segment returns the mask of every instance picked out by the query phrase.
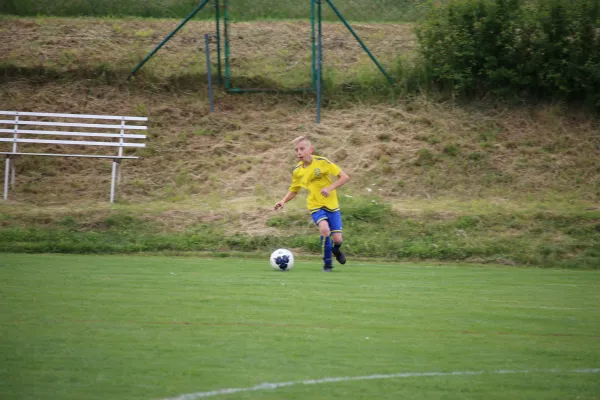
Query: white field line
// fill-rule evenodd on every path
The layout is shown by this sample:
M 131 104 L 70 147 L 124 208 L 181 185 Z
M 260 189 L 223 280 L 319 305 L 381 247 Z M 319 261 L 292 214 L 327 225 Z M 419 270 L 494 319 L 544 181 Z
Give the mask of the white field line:
M 185 394 L 176 397 L 164 399 L 165 400 L 193 400 L 197 399 L 241 392 L 246 392 L 264 390 L 271 390 L 294 385 L 312 385 L 348 381 L 354 381 L 380 379 L 409 378 L 414 377 L 462 376 L 492 374 L 519 374 L 542 373 L 600 373 L 600 368 L 589 368 L 585 369 L 562 370 L 558 369 L 532 370 L 507 370 L 485 371 L 465 371 L 443 372 L 413 372 L 390 374 L 380 374 L 364 376 L 346 377 L 334 377 L 310 380 L 295 381 L 275 383 L 262 383 L 255 386 L 243 388 L 229 388 L 210 391 Z
M 542 305 L 538 306 L 522 306 L 516 305 L 512 306 L 510 305 L 505 306 L 508 308 L 529 309 L 539 309 L 560 310 L 597 310 L 597 308 L 593 308 L 573 307 L 564 307 L 544 306 Z

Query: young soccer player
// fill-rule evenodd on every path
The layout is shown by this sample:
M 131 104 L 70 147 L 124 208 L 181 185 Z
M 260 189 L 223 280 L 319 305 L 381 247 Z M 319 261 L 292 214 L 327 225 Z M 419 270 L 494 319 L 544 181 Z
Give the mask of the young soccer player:
M 295 198 L 300 189 L 305 187 L 308 191 L 307 204 L 313 220 L 319 229 L 321 237 L 321 244 L 324 262 L 323 271 L 332 272 L 332 253 L 340 264 L 346 264 L 346 258 L 340 249 L 342 242 L 342 223 L 336 189 L 348 182 L 349 176 L 325 157 L 314 155 L 314 148 L 307 137 L 303 136 L 294 140 L 296 155 L 299 161 L 292 173 L 292 182 L 287 194 L 274 206 L 275 210 L 283 208 L 285 204 Z M 332 180 L 331 176 L 337 177 L 336 182 Z

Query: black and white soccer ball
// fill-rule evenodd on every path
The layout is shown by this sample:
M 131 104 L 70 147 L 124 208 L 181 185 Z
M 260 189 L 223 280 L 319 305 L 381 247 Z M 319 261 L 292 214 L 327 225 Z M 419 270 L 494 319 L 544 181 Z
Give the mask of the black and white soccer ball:
M 293 254 L 290 250 L 284 249 L 277 249 L 271 254 L 270 259 L 270 263 L 273 268 L 277 270 L 284 271 L 290 270 L 294 264 L 294 258 Z

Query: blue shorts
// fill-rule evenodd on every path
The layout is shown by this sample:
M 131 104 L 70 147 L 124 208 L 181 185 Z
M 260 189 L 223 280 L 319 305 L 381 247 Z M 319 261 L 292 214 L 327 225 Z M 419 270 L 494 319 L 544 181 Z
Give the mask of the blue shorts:
M 312 212 L 312 218 L 314 223 L 318 226 L 319 223 L 324 220 L 328 220 L 329 226 L 332 233 L 342 233 L 342 225 L 341 214 L 340 210 L 334 211 L 328 211 L 324 209 L 319 209 Z

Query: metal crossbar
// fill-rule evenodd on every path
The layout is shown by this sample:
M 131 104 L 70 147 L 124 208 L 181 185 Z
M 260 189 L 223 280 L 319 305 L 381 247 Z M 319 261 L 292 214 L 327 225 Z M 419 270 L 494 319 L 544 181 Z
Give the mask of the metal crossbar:
M 74 157 L 109 159 L 113 160 L 111 183 L 110 202 L 114 203 L 116 183 L 120 182 L 121 171 L 120 161 L 124 159 L 138 159 L 138 156 L 123 156 L 123 148 L 146 148 L 146 143 L 128 141 L 134 139 L 146 139 L 147 135 L 139 134 L 126 134 L 126 130 L 148 130 L 146 125 L 135 125 L 131 123 L 148 121 L 148 117 L 120 116 L 81 114 L 51 113 L 21 112 L 15 111 L 0 111 L 0 116 L 11 116 L 15 119 L 0 119 L 0 125 L 12 125 L 12 129 L 0 128 L 0 134 L 13 135 L 8 137 L 0 135 L 0 145 L 3 143 L 12 144 L 12 151 L 0 151 L 6 158 L 4 192 L 4 200 L 8 199 L 9 176 L 12 188 L 14 187 L 15 179 L 15 167 L 13 162 L 11 170 L 11 160 L 24 156 Z M 84 154 L 33 152 L 24 152 L 17 148 L 19 144 L 47 144 L 88 146 L 118 148 L 117 154 Z M 62 119 L 76 119 L 99 120 L 120 121 L 120 124 L 107 124 L 71 122 L 60 121 Z M 79 128 L 92 128 L 108 131 L 102 132 L 89 132 L 58 130 L 45 130 L 44 127 Z M 37 135 L 61 137 L 65 139 L 46 139 L 36 138 Z M 89 138 L 102 138 L 102 141 L 86 140 L 77 140 L 84 137 Z M 39 129 L 20 129 L 21 126 L 35 126 Z M 22 135 L 27 135 L 33 138 L 23 138 Z M 117 141 L 106 141 L 111 138 Z M 36 118 L 46 119 L 41 121 Z M 21 120 L 24 116 L 27 120 Z M 59 119 L 52 121 L 47 119 Z

